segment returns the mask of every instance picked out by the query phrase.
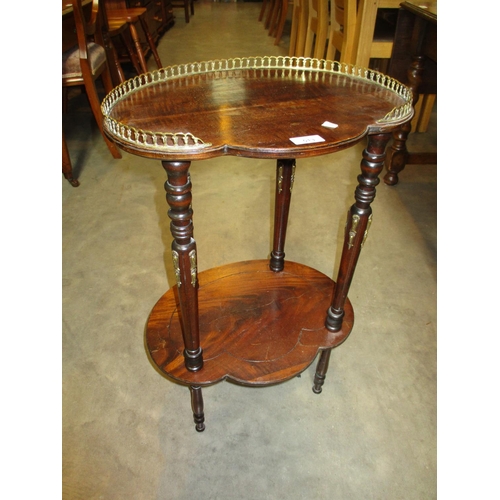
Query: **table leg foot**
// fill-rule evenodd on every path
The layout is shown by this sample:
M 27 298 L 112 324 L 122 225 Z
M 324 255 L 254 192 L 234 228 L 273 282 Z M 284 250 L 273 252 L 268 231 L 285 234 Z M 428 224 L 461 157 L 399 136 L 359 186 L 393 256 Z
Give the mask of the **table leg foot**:
M 322 387 L 324 383 L 329 364 L 330 357 L 331 353 L 331 349 L 327 349 L 329 350 L 322 351 L 317 367 L 316 372 L 314 379 L 314 384 L 312 389 L 315 394 L 320 394 L 322 391 Z
M 81 183 L 77 180 L 79 179 L 70 178 L 66 177 L 66 180 L 74 187 L 78 187 L 80 184 Z
M 196 432 L 202 432 L 205 430 L 204 417 L 204 405 L 201 387 L 197 386 L 190 386 L 191 398 L 191 402 Z

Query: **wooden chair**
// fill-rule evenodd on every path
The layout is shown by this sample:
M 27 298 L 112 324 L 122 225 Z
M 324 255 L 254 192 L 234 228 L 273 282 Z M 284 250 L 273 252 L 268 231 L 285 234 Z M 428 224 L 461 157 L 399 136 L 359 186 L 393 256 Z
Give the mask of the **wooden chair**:
M 372 3 L 368 0 L 360 0 L 357 12 L 354 49 L 353 64 L 360 66 L 366 64 L 366 55 L 369 55 L 370 62 L 368 63 L 371 68 L 386 72 L 393 51 L 396 23 L 397 18 L 392 19 L 387 16 L 396 15 L 397 9 L 394 7 L 399 7 L 399 3 L 395 3 L 391 0 L 378 0 L 375 10 Z M 412 121 L 412 131 L 426 132 L 430 116 L 436 99 L 436 95 L 421 95 L 415 110 L 415 115 Z M 374 26 L 372 35 L 367 29 Z
M 304 57 L 313 57 L 321 59 L 325 56 L 326 43 L 328 35 L 329 21 L 329 0 L 309 0 L 308 22 L 304 52 Z
M 102 31 L 107 57 L 109 64 L 111 76 L 115 86 L 125 81 L 125 76 L 120 61 L 120 57 L 113 43 L 113 39 L 120 39 L 127 51 L 129 60 L 138 74 L 142 73 L 142 69 L 140 65 L 138 57 L 131 41 L 131 36 L 129 24 L 123 20 L 119 19 L 108 20 L 106 8 L 101 8 L 100 11 L 102 19 Z
M 358 64 L 359 63 L 356 59 L 356 54 L 360 40 L 359 32 L 360 26 L 359 17 L 357 8 L 358 0 L 334 0 L 331 11 L 330 27 L 328 37 L 328 45 L 326 55 L 326 59 L 336 59 L 349 64 Z M 370 42 L 365 36 L 361 38 L 361 42 L 370 44 L 369 54 L 372 68 L 374 60 L 389 60 L 391 56 L 395 29 L 395 19 L 393 24 L 388 20 L 383 12 L 379 9 L 379 14 L 375 22 L 374 34 Z M 335 57 L 338 52 L 340 57 Z
M 389 18 L 395 11 L 391 9 L 377 9 L 373 38 L 370 42 L 366 37 L 356 38 L 361 25 L 357 8 L 358 0 L 334 0 L 331 16 L 326 59 L 336 59 L 348 64 L 357 64 L 356 55 L 359 48 L 359 43 L 370 43 L 370 58 L 369 66 L 386 73 L 393 48 L 396 23 L 396 18 Z M 412 130 L 422 132 L 426 130 L 435 100 L 435 95 L 422 96 L 415 110 L 415 117 L 412 123 Z
M 290 37 L 289 54 L 290 57 L 296 56 L 301 58 L 304 54 L 305 43 L 307 30 L 309 5 L 308 0 L 294 0 L 292 16 L 291 31 Z
M 83 13 L 81 0 L 72 0 L 73 9 L 78 45 L 69 48 L 63 38 L 62 71 L 62 89 L 74 86 L 84 86 L 92 111 L 100 131 L 111 153 L 114 158 L 121 158 L 121 153 L 115 144 L 105 134 L 103 128 L 103 118 L 100 105 L 100 101 L 95 83 L 96 78 L 101 77 L 106 92 L 110 92 L 113 88 L 100 27 L 99 7 L 98 0 L 92 0 L 90 20 L 86 20 Z M 65 143 L 63 138 L 63 166 L 67 171 L 67 159 L 65 164 L 64 155 Z
M 328 38 L 328 44 L 326 58 L 332 60 L 337 60 L 349 64 L 353 63 L 355 43 L 356 15 L 357 0 L 334 0 L 331 6 L 330 21 L 330 28 Z M 340 55 L 337 59 L 336 55 L 337 51 Z
M 383 72 L 387 72 L 388 64 L 392 54 L 396 26 L 397 12 L 395 9 L 379 9 L 375 25 L 375 29 L 370 49 L 370 60 L 369 67 Z
M 162 68 L 162 64 L 157 51 L 156 46 L 148 27 L 145 18 L 147 9 L 141 7 L 127 8 L 125 0 L 104 0 L 107 18 L 110 23 L 115 22 L 119 22 L 128 24 L 140 70 L 140 74 L 148 72 L 146 60 L 146 55 L 144 51 L 139 33 L 136 25 L 140 24 L 148 45 L 157 65 L 158 69 Z

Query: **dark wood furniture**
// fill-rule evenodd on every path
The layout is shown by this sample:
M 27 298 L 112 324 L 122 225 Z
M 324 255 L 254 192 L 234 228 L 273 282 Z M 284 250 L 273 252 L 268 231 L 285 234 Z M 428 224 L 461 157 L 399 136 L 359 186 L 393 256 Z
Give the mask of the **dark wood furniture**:
M 101 77 L 106 92 L 111 92 L 113 85 L 109 69 L 101 30 L 98 0 L 86 1 L 85 4 L 89 13 L 88 18 L 85 17 L 81 0 L 71 0 L 71 8 L 68 7 L 67 2 L 63 0 L 62 79 L 63 90 L 68 87 L 79 86 L 84 86 L 92 112 L 103 137 L 113 157 L 117 159 L 121 157 L 121 153 L 112 140 L 104 133 L 100 99 L 98 95 L 95 80 Z M 74 179 L 69 155 L 65 139 L 63 134 L 62 145 L 63 158 L 62 163 L 64 176 L 75 187 L 79 185 L 78 181 Z M 72 26 L 76 34 L 71 32 L 70 26 Z
M 146 60 L 147 48 L 152 53 L 158 68 L 163 67 L 157 51 L 155 41 L 150 31 L 146 20 L 147 8 L 143 7 L 127 7 L 124 0 L 104 0 L 104 5 L 107 17 L 110 22 L 126 23 L 128 25 L 139 65 L 139 73 L 144 73 L 148 71 Z M 146 47 L 143 47 L 143 43 L 138 28 L 140 24 L 146 42 Z
M 127 22 L 120 20 L 108 20 L 105 9 L 101 8 L 103 23 L 102 31 L 108 63 L 112 80 L 115 86 L 125 81 L 125 77 L 116 48 L 113 42 L 113 39 L 120 39 L 125 43 L 129 52 L 131 58 L 135 63 L 135 67 L 139 68 L 138 60 L 136 56 L 129 38 L 130 34 L 130 30 Z
M 132 37 L 135 51 L 139 53 L 141 67 L 144 67 L 146 59 L 149 53 L 153 54 L 156 63 L 159 68 L 162 66 L 156 48 L 159 39 L 164 32 L 174 24 L 173 8 L 170 0 L 102 0 L 105 4 L 109 19 L 127 19 L 130 24 Z M 116 44 L 120 58 L 123 62 L 130 61 L 129 52 L 124 44 Z M 136 30 L 136 27 L 140 22 L 141 28 Z
M 79 187 L 80 183 L 78 179 L 74 178 L 73 170 L 67 142 L 63 131 L 62 133 L 62 172 L 66 180 L 74 187 Z
M 184 12 L 185 22 L 189 23 L 190 19 L 190 15 L 194 15 L 194 0 L 172 0 L 171 4 L 173 8 L 183 8 Z
M 161 35 L 173 25 L 175 21 L 175 19 L 173 11 L 172 0 L 123 0 L 127 8 L 134 8 L 143 7 L 147 10 L 145 18 L 152 36 L 155 41 L 157 41 Z
M 420 2 L 416 5 L 412 2 L 403 2 L 399 11 L 396 32 L 391 60 L 388 73 L 396 79 L 408 85 L 414 94 L 413 105 L 417 102 L 420 94 L 437 94 L 437 7 L 435 2 Z M 388 185 L 396 185 L 399 181 L 399 174 L 407 164 L 437 164 L 437 153 L 409 153 L 406 146 L 406 142 L 411 129 L 411 124 L 407 123 L 394 133 L 394 138 L 387 163 L 387 171 L 383 181 Z
M 162 161 L 167 177 L 166 188 L 172 236 L 172 255 L 177 284 L 164 294 L 153 308 L 147 324 L 146 342 L 152 360 L 165 375 L 189 386 L 196 429 L 204 430 L 202 387 L 227 379 L 251 386 L 264 386 L 288 380 L 304 371 L 320 352 L 313 390 L 321 393 L 331 350 L 343 342 L 352 330 L 354 314 L 347 295 L 361 249 L 366 239 L 372 216 L 371 204 L 384 162 L 386 145 L 393 130 L 412 118 L 411 94 L 406 87 L 380 73 L 322 60 L 284 57 L 259 57 L 204 62 L 166 68 L 125 82 L 106 97 L 103 103 L 106 131 L 123 149 L 133 154 Z M 270 259 L 227 264 L 198 274 L 196 242 L 193 237 L 191 181 L 189 171 L 191 161 L 217 157 L 223 155 L 277 159 L 276 180 L 274 238 Z M 348 213 L 342 256 L 336 283 L 323 274 L 305 265 L 284 260 L 285 238 L 297 158 L 329 154 L 352 146 L 367 138 L 354 202 Z

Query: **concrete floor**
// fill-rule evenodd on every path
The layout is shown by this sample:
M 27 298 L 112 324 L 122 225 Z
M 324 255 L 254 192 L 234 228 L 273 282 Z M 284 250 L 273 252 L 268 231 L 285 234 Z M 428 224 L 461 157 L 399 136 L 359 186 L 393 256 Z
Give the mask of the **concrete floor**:
M 82 185 L 75 189 L 62 178 L 63 218 L 63 499 L 225 500 L 246 499 L 430 500 L 436 495 L 436 166 L 407 166 L 396 188 L 380 183 L 374 205 L 374 221 L 349 293 L 357 319 L 349 340 L 334 351 L 323 393 L 317 396 L 311 391 L 315 363 L 301 377 L 271 388 L 251 389 L 224 382 L 204 390 L 206 429 L 202 434 L 194 431 L 188 389 L 163 378 L 150 364 L 144 345 L 145 324 L 152 305 L 175 282 L 170 256 L 170 237 L 164 188 L 165 174 L 159 163 L 125 154 L 115 161 L 105 146 L 82 96 L 75 96 L 63 121 L 74 166 Z M 275 162 L 226 157 L 192 164 L 194 218 L 200 271 L 227 262 L 266 257 L 270 251 Z M 298 161 L 286 247 L 287 259 L 307 264 L 335 278 L 346 211 L 352 202 L 363 144 L 335 155 Z M 288 54 L 287 35 L 277 47 L 257 20 L 261 3 L 216 3 L 197 1 L 191 22 L 186 25 L 179 9 L 175 26 L 160 39 L 159 52 L 164 65 L 227 57 Z M 436 148 L 436 117 L 434 113 L 428 133 L 411 138 L 413 150 Z

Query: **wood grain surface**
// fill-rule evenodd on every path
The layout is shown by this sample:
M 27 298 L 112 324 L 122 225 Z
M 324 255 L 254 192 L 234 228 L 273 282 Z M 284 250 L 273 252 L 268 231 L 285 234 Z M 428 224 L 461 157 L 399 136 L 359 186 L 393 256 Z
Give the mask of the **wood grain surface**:
M 384 119 L 389 113 L 406 105 L 410 98 L 392 88 L 405 89 L 397 81 L 387 85 L 387 77 L 372 71 L 368 77 L 323 70 L 287 68 L 259 68 L 216 70 L 183 75 L 190 68 L 188 64 L 181 70 L 167 69 L 140 77 L 134 82 L 120 86 L 115 95 L 104 100 L 105 116 L 128 131 L 141 131 L 147 134 L 191 134 L 207 145 L 201 148 L 156 149 L 147 146 L 147 142 L 131 143 L 126 136 L 107 126 L 108 132 L 121 147 L 132 153 L 151 158 L 186 160 L 202 159 L 223 155 L 232 155 L 262 158 L 296 158 L 327 154 L 346 148 L 360 141 L 366 134 L 392 130 L 411 117 L 411 108 L 407 108 L 402 115 Z M 296 145 L 292 142 L 292 138 L 319 135 L 323 141 Z M 331 128 L 323 126 L 326 121 L 338 126 Z M 311 64 L 322 65 L 316 60 L 309 60 Z M 165 77 L 169 70 L 173 75 Z
M 185 367 L 183 353 L 184 348 L 177 304 L 176 286 L 169 290 L 154 307 L 148 320 L 146 340 L 153 362 L 166 374 L 179 381 L 194 385 L 208 385 L 227 378 L 242 384 L 256 386 L 282 382 L 296 376 L 311 364 L 319 350 L 337 346 L 346 339 L 352 328 L 354 316 L 351 304 L 347 301 L 342 329 L 335 333 L 327 330 L 324 325 L 335 282 L 323 274 L 309 267 L 292 262 L 286 262 L 284 271 L 277 273 L 269 270 L 269 260 L 259 260 L 225 265 L 199 274 L 199 306 L 200 342 L 203 349 L 204 365 L 199 372 L 190 372 Z

